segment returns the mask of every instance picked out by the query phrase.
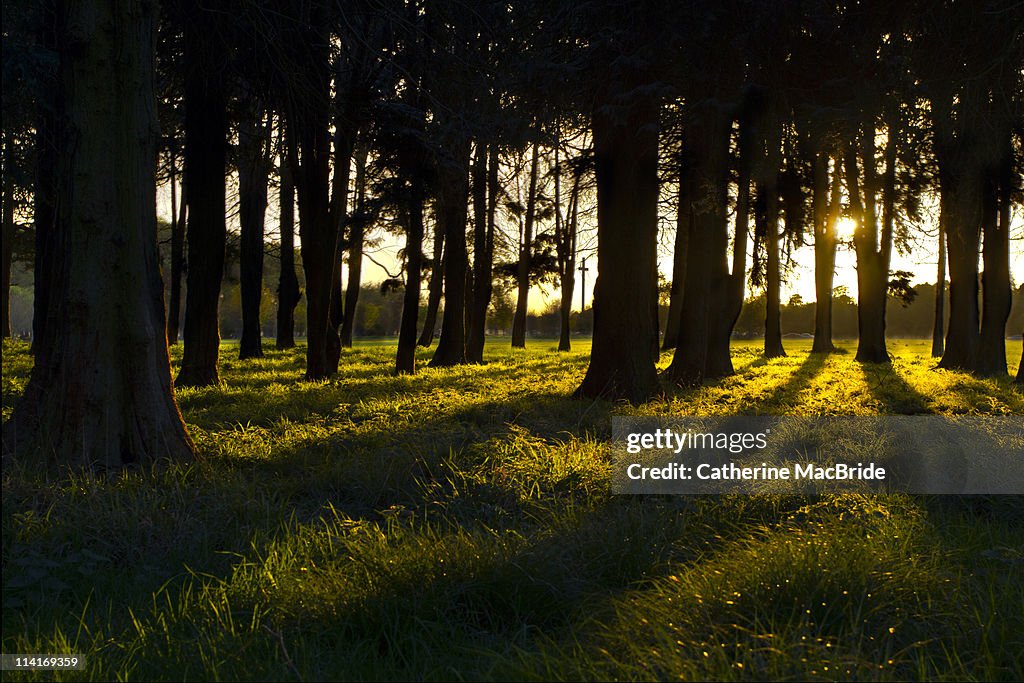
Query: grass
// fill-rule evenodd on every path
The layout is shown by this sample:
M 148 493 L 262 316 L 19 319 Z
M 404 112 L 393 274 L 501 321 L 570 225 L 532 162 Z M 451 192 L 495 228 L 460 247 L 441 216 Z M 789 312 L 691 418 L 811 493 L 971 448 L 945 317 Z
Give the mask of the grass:
M 78 474 L 51 480 L 23 464 L 6 462 L 3 473 L 3 653 L 77 652 L 87 658 L 84 672 L 4 673 L 4 680 L 301 680 L 624 679 L 1019 680 L 1024 673 L 1024 508 L 1017 497 L 796 496 L 613 497 L 607 444 L 612 414 L 1024 414 L 1024 396 L 1009 383 L 935 369 L 924 342 L 894 341 L 892 367 L 855 364 L 851 346 L 827 357 L 809 354 L 807 342 L 786 342 L 790 356 L 765 362 L 754 343 L 739 343 L 733 351 L 737 374 L 708 387 L 677 391 L 637 408 L 566 398 L 585 373 L 588 345 L 558 355 L 552 341 L 532 341 L 525 352 L 489 341 L 486 365 L 449 369 L 424 369 L 413 377 L 392 377 L 393 345 L 373 341 L 346 352 L 339 377 L 324 383 L 302 383 L 302 350 L 269 353 L 263 360 L 240 362 L 225 343 L 220 387 L 180 390 L 180 406 L 203 457 L 195 463 L 101 476 Z M 7 418 L 32 366 L 25 345 L 4 342 L 2 415 Z

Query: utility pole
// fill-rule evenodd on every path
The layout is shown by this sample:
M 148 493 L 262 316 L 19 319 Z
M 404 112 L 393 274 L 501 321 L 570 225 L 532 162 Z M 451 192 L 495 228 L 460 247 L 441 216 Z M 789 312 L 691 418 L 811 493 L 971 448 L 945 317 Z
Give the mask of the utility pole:
M 586 278 L 586 272 L 589 270 L 586 265 L 586 258 L 585 255 L 582 259 L 581 265 L 578 270 L 581 272 L 581 313 L 585 312 L 585 300 Z

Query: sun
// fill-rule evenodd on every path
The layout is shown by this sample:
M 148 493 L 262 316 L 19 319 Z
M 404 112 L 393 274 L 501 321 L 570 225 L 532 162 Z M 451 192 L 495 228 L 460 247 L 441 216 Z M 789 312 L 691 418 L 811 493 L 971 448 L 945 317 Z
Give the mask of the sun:
M 847 217 L 841 217 L 837 219 L 835 226 L 835 237 L 839 240 L 848 240 L 853 238 L 856 228 L 856 222 L 853 218 Z

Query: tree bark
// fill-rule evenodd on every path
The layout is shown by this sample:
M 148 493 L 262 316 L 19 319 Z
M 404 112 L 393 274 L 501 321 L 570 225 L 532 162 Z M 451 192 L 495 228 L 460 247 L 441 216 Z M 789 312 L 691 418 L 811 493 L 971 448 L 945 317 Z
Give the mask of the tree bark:
M 260 312 L 263 287 L 264 227 L 267 200 L 269 137 L 269 125 L 265 124 L 262 106 L 254 101 L 245 105 L 247 110 L 238 130 L 238 158 L 240 206 L 239 215 L 241 233 L 240 238 L 240 275 L 242 322 L 242 334 L 239 347 L 239 359 L 263 357 Z
M 1009 233 L 1013 184 L 1013 159 L 1007 135 L 1003 157 L 986 184 L 983 215 L 984 240 L 983 244 L 982 313 L 979 350 L 976 371 L 980 376 L 1005 376 L 1007 372 L 1006 341 L 1006 325 L 1010 312 L 1012 300 L 1009 266 Z
M 688 156 L 691 153 L 687 146 L 686 132 L 684 129 L 679 158 L 679 184 L 677 198 L 676 233 L 674 243 L 672 281 L 668 314 L 662 346 L 664 350 L 675 349 L 678 343 L 682 321 L 682 313 L 684 297 L 690 228 L 692 193 L 692 178 Z
M 334 151 L 334 171 L 331 183 L 331 196 L 329 214 L 335 233 L 334 255 L 330 281 L 329 328 L 325 338 L 326 363 L 329 376 L 336 373 L 340 362 L 341 346 L 340 331 L 345 319 L 344 298 L 342 287 L 342 268 L 347 241 L 349 192 L 349 184 L 351 173 L 351 163 L 355 148 L 355 133 L 351 131 L 344 131 L 342 117 L 338 116 L 335 120 Z
M 682 204 L 688 215 L 682 218 L 689 227 L 686 249 L 685 281 L 677 344 L 667 375 L 676 385 L 693 386 L 702 383 L 707 377 L 709 352 L 714 334 L 712 319 L 724 313 L 715 306 L 724 303 L 724 278 L 728 277 L 726 259 L 728 150 L 730 117 L 713 102 L 693 111 L 689 121 L 688 146 L 683 153 L 690 155 L 691 170 L 682 173 L 687 186 L 692 188 Z
M 177 386 L 205 386 L 219 383 L 218 362 L 220 340 L 218 315 L 219 299 L 224 266 L 226 233 L 225 206 L 225 179 L 227 120 L 225 87 L 215 72 L 220 69 L 219 38 L 215 38 L 215 27 L 198 19 L 185 25 L 185 183 L 188 188 L 188 246 L 189 262 L 183 340 L 184 344 L 182 363 L 176 382 Z M 194 3 L 193 8 L 198 17 L 210 14 Z
M 422 331 L 417 344 L 423 347 L 429 347 L 433 341 L 437 318 L 441 299 L 444 277 L 444 260 L 445 234 L 443 229 L 438 221 L 435 208 L 435 213 L 431 275 L 428 282 L 428 299 Z
M 635 404 L 648 400 L 659 392 L 656 368 L 657 326 L 650 313 L 657 304 L 657 255 L 658 149 L 659 99 L 648 89 L 636 89 L 639 74 L 623 74 L 624 80 L 598 100 L 592 113 L 598 208 L 598 271 L 593 309 L 594 329 L 590 362 L 584 380 L 575 393 L 577 397 L 623 399 Z
M 7 131 L 3 132 L 3 142 L 4 171 L 2 183 L 2 205 L 2 299 L 0 303 L 0 323 L 2 323 L 2 338 L 11 338 L 10 311 L 9 305 L 10 297 L 11 274 L 15 228 L 14 217 L 14 186 L 12 173 L 13 165 L 13 152 L 12 135 Z
M 474 363 L 483 363 L 487 309 L 490 299 L 492 250 L 493 240 L 488 238 L 488 199 L 487 195 L 488 173 L 488 147 L 477 140 L 475 155 L 472 171 L 472 197 L 474 214 L 473 283 L 469 306 L 470 312 L 467 333 L 467 361 Z
M 931 104 L 936 125 L 936 154 L 939 166 L 941 201 L 948 202 L 950 216 L 946 228 L 947 261 L 949 268 L 949 317 L 944 352 L 938 366 L 945 369 L 975 371 L 980 343 L 980 313 L 978 303 L 978 260 L 982 211 L 981 200 L 981 174 L 975 154 L 976 141 L 973 137 L 974 123 L 972 113 L 980 107 L 966 92 L 958 125 L 961 134 L 955 136 L 949 128 L 952 118 L 950 110 L 952 96 L 932 98 Z
M 888 141 L 885 152 L 886 164 L 882 190 L 883 218 L 882 234 L 879 242 L 876 208 L 877 184 L 875 166 L 875 127 L 872 120 L 863 125 L 860 147 L 863 170 L 863 185 L 858 187 L 855 143 L 851 142 L 847 154 L 847 174 L 854 213 L 860 215 L 854 238 L 857 262 L 858 282 L 858 346 L 856 358 L 858 362 L 886 363 L 890 361 L 885 339 L 889 260 L 893 229 L 895 193 L 895 156 L 896 135 L 890 121 Z
M 931 357 L 942 357 L 944 349 L 943 341 L 945 324 L 946 266 L 946 223 L 948 216 L 947 197 L 945 201 L 940 195 L 937 275 L 936 280 Z
M 570 195 L 568 211 L 565 221 L 564 249 L 565 253 L 563 271 L 561 279 L 560 324 L 560 336 L 558 350 L 564 352 L 571 351 L 571 331 L 570 327 L 571 319 L 572 299 L 575 286 L 575 276 L 578 224 L 578 206 L 580 179 L 577 175 L 574 180 Z
M 737 182 L 737 201 L 731 273 L 726 264 L 727 225 L 720 227 L 714 244 L 713 276 L 709 314 L 708 344 L 704 379 L 714 379 L 732 375 L 734 371 L 731 361 L 730 344 L 733 331 L 741 311 L 745 293 L 747 252 L 750 205 L 750 181 L 752 161 L 752 127 L 749 120 L 740 121 L 738 145 L 739 153 L 739 170 Z M 727 173 L 719 176 L 720 184 L 716 200 L 723 206 L 727 205 L 728 197 L 727 151 L 722 164 Z M 728 146 L 731 121 L 723 112 L 719 125 L 724 144 Z
M 832 300 L 835 269 L 836 241 L 835 227 L 839 216 L 841 196 L 841 178 L 839 160 L 835 161 L 830 184 L 829 177 L 829 155 L 820 148 L 815 151 L 814 167 L 813 212 L 815 244 L 815 289 L 816 293 L 814 337 L 812 345 L 812 353 L 831 353 L 835 351 L 832 335 Z
M 343 348 L 352 348 L 353 342 L 356 309 L 360 292 L 362 259 L 368 216 L 366 209 L 366 169 L 369 147 L 365 143 L 357 146 L 354 155 L 356 166 L 356 194 L 353 215 L 349 221 L 348 256 L 348 273 L 344 301 L 344 317 L 340 332 L 340 343 Z
M 55 268 L 54 253 L 58 204 L 59 200 L 58 181 L 59 140 L 66 134 L 57 113 L 63 106 L 61 89 L 53 83 L 41 96 L 36 105 L 35 138 L 36 157 L 35 180 L 33 191 L 34 247 L 32 353 L 46 341 L 47 327 L 51 313 L 51 278 L 47 275 Z M 56 12 L 45 12 L 46 21 L 40 22 L 38 40 L 41 48 L 57 51 L 59 44 Z
M 539 159 L 539 143 L 535 141 L 532 147 L 531 161 L 527 200 L 522 239 L 519 246 L 519 255 L 517 271 L 517 302 L 512 325 L 511 344 L 513 348 L 525 348 L 526 327 L 528 308 L 528 298 L 530 287 L 530 273 L 532 265 L 532 249 L 534 225 L 536 213 L 537 187 Z
M 965 174 L 955 182 L 957 186 L 952 192 L 951 202 L 954 208 L 955 216 L 947 228 L 947 257 L 949 268 L 949 295 L 950 311 L 944 354 L 939 364 L 941 368 L 971 371 L 975 369 L 980 341 L 978 295 L 978 250 L 980 235 L 980 189 L 975 178 Z
M 294 228 L 295 206 L 295 188 L 292 168 L 297 164 L 296 157 L 297 153 L 293 138 L 287 134 L 286 127 L 281 121 L 280 140 L 281 154 L 279 162 L 280 186 L 280 259 L 281 263 L 278 290 L 277 330 L 276 345 L 277 349 L 289 349 L 295 347 L 294 332 L 294 311 L 301 298 L 302 293 L 299 287 L 295 266 Z
M 306 379 L 314 381 L 327 379 L 336 372 L 340 349 L 337 333 L 330 316 L 332 294 L 338 275 L 338 248 L 339 218 L 336 214 L 340 202 L 332 202 L 330 192 L 331 137 L 330 132 L 330 97 L 331 79 L 329 55 L 330 40 L 327 29 L 319 19 L 313 18 L 304 28 L 307 46 L 303 53 L 305 60 L 304 71 L 307 81 L 300 92 L 301 97 L 293 98 L 287 118 L 298 149 L 299 162 L 293 169 L 298 198 L 300 247 L 306 284 L 307 312 L 307 348 Z M 342 153 L 337 158 L 349 158 Z
M 766 278 L 766 315 L 764 349 L 765 357 L 770 358 L 787 356 L 782 343 L 781 320 L 781 279 L 779 217 L 779 195 L 778 178 L 781 164 L 780 153 L 780 131 L 778 122 L 773 122 L 769 127 L 766 162 L 767 166 L 765 183 L 758 191 L 764 193 L 765 218 Z
M 67 5 L 61 18 L 60 84 L 64 125 L 59 168 L 61 198 L 53 233 L 52 269 L 42 275 L 50 280 L 48 332 L 37 344 L 36 361 L 24 394 L 3 430 L 3 453 L 39 457 L 58 466 L 110 469 L 164 459 L 190 459 L 196 454 L 173 396 L 156 231 L 155 163 L 158 131 L 153 83 L 156 3 L 85 0 Z
M 423 193 L 418 179 L 412 182 L 412 190 L 407 209 L 408 219 L 406 249 L 406 280 L 396 362 L 396 369 L 399 374 L 413 374 L 416 369 L 415 362 L 417 323 L 420 301 L 421 277 L 423 259 L 422 248 L 424 233 L 423 202 Z
M 436 202 L 437 210 L 437 229 L 443 231 L 445 244 L 444 271 L 444 310 L 438 346 L 430 362 L 430 367 L 444 367 L 467 363 L 465 323 L 466 279 L 468 264 L 466 237 L 467 207 L 469 188 L 469 139 L 459 139 L 446 146 L 452 152 L 452 158 L 442 166 L 440 173 L 440 188 Z
M 180 329 L 181 299 L 181 291 L 182 277 L 184 270 L 187 196 L 185 186 L 182 182 L 180 197 L 176 196 L 175 190 L 177 173 L 176 168 L 177 143 L 172 139 L 170 154 L 172 195 L 171 202 L 172 224 L 171 263 L 171 277 L 169 299 L 168 322 L 168 341 L 172 346 L 178 342 Z

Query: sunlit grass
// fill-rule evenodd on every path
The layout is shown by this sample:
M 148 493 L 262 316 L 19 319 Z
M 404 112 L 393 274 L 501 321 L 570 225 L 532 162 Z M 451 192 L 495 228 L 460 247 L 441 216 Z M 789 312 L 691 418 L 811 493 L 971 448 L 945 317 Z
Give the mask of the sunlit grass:
M 826 357 L 809 353 L 809 342 L 785 340 L 789 357 L 765 362 L 755 341 L 734 346 L 736 375 L 701 389 L 667 389 L 664 397 L 637 408 L 568 399 L 587 367 L 588 343 L 577 341 L 571 354 L 558 354 L 551 340 L 532 340 L 527 351 L 512 351 L 505 339 L 488 342 L 485 365 L 430 370 L 430 350 L 419 351 L 419 374 L 393 376 L 394 344 L 375 340 L 345 352 L 339 377 L 324 383 L 302 382 L 302 348 L 242 363 L 225 344 L 221 386 L 178 391 L 179 404 L 203 457 L 199 462 L 105 477 L 81 475 L 50 481 L 24 464 L 5 462 L 3 476 L 3 652 L 81 652 L 88 669 L 56 675 L 70 679 L 652 679 L 1015 679 L 1024 674 L 1020 633 L 1024 632 L 1024 519 L 1019 498 L 821 497 L 628 497 L 611 495 L 607 442 L 612 414 L 1024 414 L 1024 397 L 1008 382 L 937 370 L 926 342 L 891 341 L 892 366 L 856 364 L 853 343 Z M 4 342 L 3 409 L 5 419 L 23 389 L 31 364 L 26 345 Z

